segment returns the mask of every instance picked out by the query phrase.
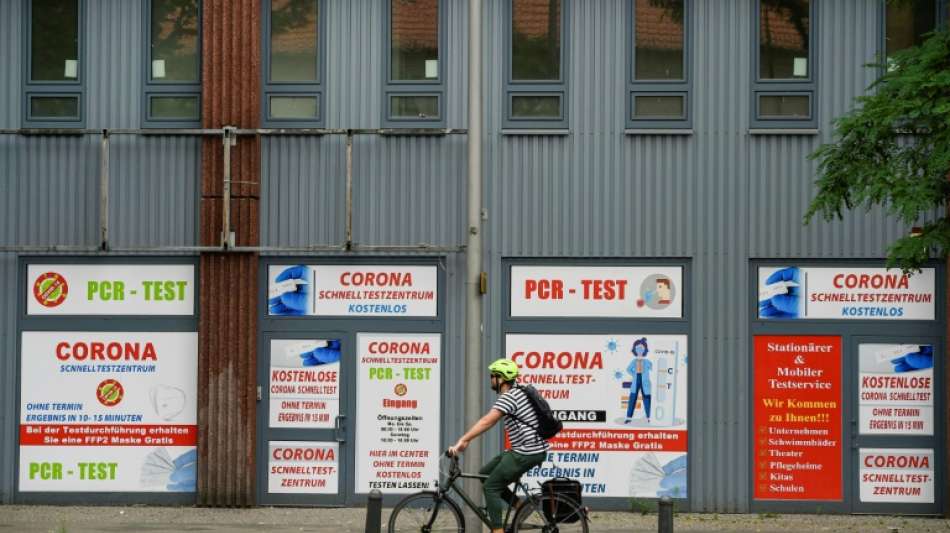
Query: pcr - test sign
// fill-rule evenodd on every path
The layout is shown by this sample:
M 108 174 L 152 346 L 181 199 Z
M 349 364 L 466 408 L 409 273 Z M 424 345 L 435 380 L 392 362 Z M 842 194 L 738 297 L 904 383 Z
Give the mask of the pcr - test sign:
M 923 320 L 935 320 L 935 270 L 927 267 L 915 275 L 907 275 L 896 269 L 872 268 L 790 267 L 760 267 L 758 271 L 758 315 L 760 319 L 786 319 Z
M 934 435 L 934 399 L 933 346 L 914 344 L 860 344 L 859 349 L 859 428 L 861 434 L 882 435 Z
M 356 469 L 356 492 L 365 493 L 377 488 L 386 493 L 406 493 L 435 488 L 434 483 L 439 477 L 441 393 L 441 337 L 437 334 L 360 333 L 357 338 L 358 368 L 357 390 L 358 412 L 371 415 L 358 417 L 356 436 L 356 455 L 359 459 Z
M 23 332 L 22 337 L 20 421 L 19 490 L 50 492 L 144 492 L 195 491 L 197 427 L 197 333 L 95 332 Z
M 506 337 L 506 357 L 518 364 L 521 374 L 520 382 L 532 385 L 538 389 L 564 424 L 564 430 L 551 440 L 552 448 L 546 463 L 526 473 L 525 480 L 532 484 L 547 478 L 563 476 L 580 480 L 585 495 L 613 497 L 661 497 L 686 498 L 687 491 L 687 337 L 683 335 L 552 335 L 510 334 Z
M 195 309 L 194 266 L 189 264 L 178 265 L 110 264 L 30 264 L 27 269 L 27 314 L 32 315 L 130 315 L 193 316 Z
M 510 309 L 512 317 L 605 317 L 628 318 L 682 318 L 682 296 L 684 292 L 681 267 L 659 266 L 635 266 L 599 267 L 577 266 L 511 266 L 511 294 Z
M 357 265 L 276 265 L 269 268 L 269 314 L 276 316 L 397 316 L 430 317 L 437 316 L 437 270 L 435 266 Z
M 900 503 L 933 503 L 935 494 L 934 485 L 935 470 L 933 449 L 875 449 L 863 448 L 859 450 L 860 470 L 860 498 L 861 502 Z

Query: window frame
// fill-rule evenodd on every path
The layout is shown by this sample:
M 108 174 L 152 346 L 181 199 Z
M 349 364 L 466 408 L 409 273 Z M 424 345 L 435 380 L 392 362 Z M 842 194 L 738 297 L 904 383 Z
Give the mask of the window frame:
M 570 64 L 568 60 L 570 48 L 569 31 L 571 0 L 561 0 L 560 51 L 559 80 L 513 80 L 513 45 L 512 41 L 514 0 L 506 0 L 504 32 L 504 113 L 502 124 L 504 129 L 531 129 L 566 130 L 570 128 L 569 75 Z M 515 118 L 512 114 L 512 104 L 514 96 L 558 96 L 561 101 L 560 118 Z
M 879 15 L 880 13 L 879 26 L 880 36 L 878 44 L 878 58 L 882 61 L 886 61 L 887 39 L 887 5 L 888 0 L 880 0 L 879 5 Z M 936 10 L 935 17 L 936 30 L 947 26 L 950 21 L 950 0 L 935 0 L 934 10 Z
M 22 69 L 21 99 L 22 107 L 21 124 L 26 128 L 84 128 L 86 123 L 85 105 L 86 101 L 86 41 L 84 31 L 86 27 L 86 0 L 77 0 L 77 58 L 78 64 L 76 81 L 32 81 L 32 20 L 33 0 L 22 0 L 24 26 L 23 37 L 23 47 L 25 60 Z M 77 105 L 78 115 L 70 118 L 32 117 L 31 98 L 36 97 L 74 97 L 78 100 Z
M 262 0 L 261 5 L 261 19 L 262 23 L 261 40 L 262 51 L 261 70 L 261 119 L 263 127 L 296 128 L 323 128 L 326 121 L 325 83 L 327 68 L 327 37 L 326 12 L 330 3 L 322 0 L 311 0 L 317 7 L 317 41 L 316 70 L 317 80 L 313 82 L 287 81 L 271 81 L 271 14 L 272 0 Z M 273 118 L 270 113 L 270 97 L 315 97 L 317 104 L 317 118 Z
M 626 112 L 625 125 L 627 129 L 682 129 L 687 130 L 692 128 L 692 92 L 693 78 L 692 74 L 692 32 L 694 13 L 693 0 L 684 0 L 683 44 L 684 80 L 636 80 L 636 55 L 636 0 L 627 0 L 624 13 L 626 32 L 625 40 L 626 46 Z M 656 117 L 635 118 L 635 96 L 684 96 L 684 116 L 680 118 L 665 119 Z
M 202 50 L 203 26 L 203 0 L 197 0 L 198 7 L 197 22 L 198 32 L 196 37 L 197 41 L 197 78 L 196 82 L 162 81 L 152 79 L 152 37 L 151 33 L 152 7 L 154 0 L 143 0 L 143 33 L 145 37 L 143 49 L 143 88 L 141 101 L 142 109 L 142 122 L 143 128 L 200 128 L 203 114 L 202 103 L 202 86 L 203 64 Z M 198 114 L 196 120 L 186 120 L 171 118 L 154 118 L 151 114 L 151 101 L 153 97 L 196 97 Z
M 446 126 L 446 71 L 447 44 L 446 29 L 448 20 L 446 12 L 447 2 L 443 0 L 437 0 L 438 12 L 438 74 L 436 80 L 393 80 L 391 68 L 392 40 L 392 0 L 382 0 L 384 4 L 383 9 L 383 54 L 382 63 L 383 73 L 382 78 L 383 84 L 381 114 L 381 122 L 384 128 L 417 128 L 422 127 L 441 128 Z M 426 118 L 392 117 L 391 112 L 391 96 L 404 96 L 437 97 L 439 117 L 434 119 Z
M 810 130 L 818 128 L 818 60 L 818 33 L 820 25 L 818 14 L 818 0 L 809 0 L 808 77 L 799 79 L 786 79 L 772 80 L 760 78 L 760 38 L 761 0 L 754 0 L 754 10 L 752 19 L 753 31 L 751 78 L 750 127 L 754 129 L 794 129 Z M 810 117 L 798 119 L 786 117 L 764 117 L 759 114 L 759 98 L 761 94 L 772 96 L 798 96 L 807 95 L 809 99 Z

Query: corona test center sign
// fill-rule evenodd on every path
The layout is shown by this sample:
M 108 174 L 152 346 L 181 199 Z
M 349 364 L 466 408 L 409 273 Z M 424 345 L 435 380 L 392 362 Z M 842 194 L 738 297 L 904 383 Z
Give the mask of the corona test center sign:
M 585 495 L 612 497 L 687 498 L 687 337 L 683 335 L 574 335 L 507 334 L 506 339 L 506 356 L 518 365 L 522 374 L 519 381 L 537 388 L 564 424 L 564 430 L 551 440 L 552 447 L 546 463 L 527 472 L 524 480 L 530 484 L 552 477 L 570 477 L 580 481 Z
M 819 319 L 860 320 L 935 320 L 935 269 L 925 267 L 919 274 L 907 275 L 898 270 L 879 268 L 789 267 L 760 267 L 758 271 L 758 318 L 773 320 Z
M 437 271 L 436 266 L 352 265 L 277 265 L 269 267 L 269 316 L 396 316 L 429 317 L 437 316 Z
M 841 441 L 842 411 L 841 373 L 842 357 L 840 336 L 756 336 L 754 340 L 754 425 L 755 429 L 754 452 L 754 497 L 759 500 L 807 500 L 840 501 L 842 497 L 842 476 Z
M 197 427 L 197 334 L 184 332 L 23 332 L 22 339 L 19 457 L 19 491 L 51 492 L 195 492 Z
M 358 374 L 357 385 L 358 411 L 364 415 L 357 418 L 356 441 L 356 493 L 367 493 L 374 488 L 388 494 L 413 492 L 435 488 L 435 482 L 439 477 L 441 394 L 441 337 L 437 334 L 360 333 L 357 337 Z

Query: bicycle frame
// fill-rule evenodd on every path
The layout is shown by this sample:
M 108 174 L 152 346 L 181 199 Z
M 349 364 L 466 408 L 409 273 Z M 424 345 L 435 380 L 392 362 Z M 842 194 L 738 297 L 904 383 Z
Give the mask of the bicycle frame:
M 483 481 L 489 476 L 478 474 L 474 474 L 464 473 L 459 469 L 457 460 L 454 460 L 452 468 L 444 486 L 440 483 L 438 487 L 438 491 L 439 499 L 446 498 L 448 493 L 453 490 L 461 498 L 464 503 L 479 519 L 485 526 L 490 527 L 491 525 L 489 517 L 462 488 L 456 486 L 456 481 L 460 479 L 475 479 Z M 519 480 L 515 483 L 515 495 L 520 487 L 526 498 L 530 499 L 536 497 L 529 492 L 527 485 Z M 504 527 L 509 526 L 509 520 L 513 518 L 512 513 L 514 508 L 510 505 L 505 514 L 503 522 Z M 433 522 L 437 514 L 433 513 Z

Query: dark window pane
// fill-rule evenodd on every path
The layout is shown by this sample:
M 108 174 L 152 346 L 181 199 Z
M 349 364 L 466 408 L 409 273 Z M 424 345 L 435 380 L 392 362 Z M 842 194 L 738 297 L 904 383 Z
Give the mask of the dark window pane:
M 645 96 L 635 96 L 634 111 L 634 118 L 659 118 L 663 119 L 680 118 L 684 118 L 684 102 L 685 100 L 683 96 L 666 96 L 649 95 Z
M 512 96 L 512 117 L 517 118 L 530 118 L 559 119 L 561 115 L 559 96 L 547 96 L 525 95 L 525 96 Z
M 151 79 L 157 81 L 180 82 L 197 82 L 199 78 L 198 60 L 199 56 L 198 19 L 199 11 L 198 0 L 152 0 L 151 9 Z
M 391 118 L 405 118 L 434 119 L 439 117 L 438 100 L 438 96 L 423 96 L 414 95 L 410 96 L 390 96 Z
M 797 119 L 810 117 L 810 112 L 809 97 L 805 95 L 759 95 L 759 113 L 760 117 L 771 117 L 792 118 Z
M 438 25 L 439 21 L 438 0 L 391 0 L 391 79 L 396 80 L 425 80 L 438 78 L 439 42 Z
M 31 27 L 31 81 L 74 81 L 78 79 L 79 57 L 78 27 L 79 19 L 78 0 L 32 0 Z
M 276 82 L 296 81 L 301 82 L 318 82 L 318 12 L 316 0 L 271 0 L 270 70 L 270 80 Z
M 30 110 L 31 118 L 69 118 L 76 119 L 79 115 L 79 101 L 78 97 L 59 96 L 51 97 L 30 97 Z
M 561 0 L 512 0 L 512 79 L 517 80 L 560 80 L 561 45 Z
M 270 96 L 269 101 L 271 118 L 276 119 L 306 119 L 317 120 L 319 108 L 317 97 L 313 96 Z
M 923 42 L 923 34 L 935 30 L 936 24 L 936 0 L 915 0 L 911 2 L 887 3 L 886 8 L 886 55 L 891 56 L 894 52 L 919 45 Z
M 150 97 L 150 119 L 199 120 L 198 103 L 198 97 L 182 96 Z
M 808 77 L 810 66 L 808 62 L 810 22 L 810 0 L 760 0 L 759 43 L 760 48 L 759 75 L 761 79 L 791 79 Z
M 636 0 L 635 9 L 635 80 L 684 80 L 684 0 Z

